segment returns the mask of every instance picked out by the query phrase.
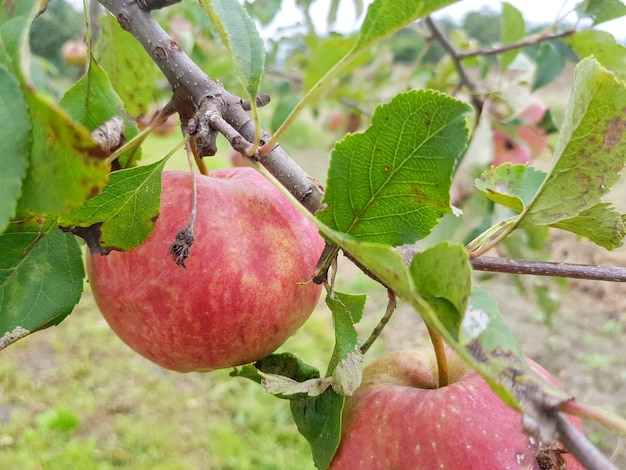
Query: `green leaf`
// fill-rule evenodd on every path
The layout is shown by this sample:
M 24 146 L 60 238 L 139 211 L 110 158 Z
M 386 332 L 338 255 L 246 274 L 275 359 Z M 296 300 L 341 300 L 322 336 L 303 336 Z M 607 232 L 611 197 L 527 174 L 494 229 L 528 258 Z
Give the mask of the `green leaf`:
M 252 0 L 244 2 L 244 6 L 250 15 L 256 18 L 264 25 L 268 25 L 274 18 L 280 9 L 281 5 L 281 0 L 266 0 L 264 1 Z
M 0 9 L 0 61 L 5 65 L 12 70 L 13 74 L 23 82 L 24 80 L 23 75 L 26 71 L 22 69 L 26 58 L 22 56 L 29 51 L 28 44 L 29 30 L 36 13 L 43 8 L 47 1 L 37 0 L 23 0 L 18 2 L 14 2 L 4 5 Z
M 366 295 L 354 295 L 335 292 L 333 294 L 329 293 L 326 298 L 326 303 L 332 313 L 333 322 L 335 334 L 335 345 L 332 357 L 328 367 L 327 376 L 331 375 L 339 363 L 346 358 L 349 353 L 353 352 L 357 345 L 358 339 L 357 333 L 353 325 L 359 321 L 362 315 L 366 299 Z
M 441 216 L 450 211 L 449 196 L 452 172 L 457 158 L 467 144 L 468 132 L 465 119 L 471 110 L 470 106 L 431 89 L 398 94 L 389 104 L 379 106 L 373 115 L 371 125 L 364 133 L 349 135 L 335 146 L 332 155 L 324 201 L 329 206 L 318 214 L 319 219 L 333 229 L 347 233 L 363 241 L 372 241 L 392 245 L 410 244 L 426 236 Z
M 583 17 L 590 17 L 594 20 L 593 24 L 594 26 L 601 23 L 624 16 L 626 15 L 626 6 L 622 0 L 586 0 L 579 9 L 579 15 Z
M 581 212 L 574 218 L 562 220 L 550 226 L 565 230 L 584 236 L 600 246 L 610 250 L 614 249 L 621 246 L 624 236 L 626 236 L 626 215 L 616 212 L 609 203 L 601 203 Z
M 17 202 L 21 192 L 22 182 L 27 170 L 29 152 L 31 145 L 31 128 L 26 104 L 18 82 L 14 77 L 4 66 L 0 65 L 0 123 L 0 166 L 1 170 L 0 175 L 0 234 L 4 231 L 10 220 L 15 214 Z
M 369 5 L 361 28 L 359 36 L 354 48 L 353 52 L 362 51 L 372 46 L 376 42 L 390 35 L 396 31 L 420 18 L 424 17 L 435 11 L 455 2 L 457 0 L 406 0 L 402 1 L 392 0 L 376 0 Z
M 564 39 L 572 48 L 577 55 L 582 58 L 592 56 L 602 65 L 617 75 L 622 80 L 626 80 L 626 47 L 616 42 L 615 38 L 611 34 L 604 31 L 584 30 Z
M 254 23 L 245 9 L 238 0 L 200 0 L 200 3 L 213 22 L 236 65 L 237 74 L 240 82 L 249 95 L 250 101 L 253 104 L 258 94 L 262 75 L 264 70 L 265 54 L 264 44 Z
M 440 320 L 442 325 L 449 331 L 452 337 L 458 340 L 458 333 L 462 318 L 465 313 L 471 290 L 471 266 L 469 262 L 468 253 L 462 245 L 451 245 L 447 242 L 443 242 L 424 251 L 416 253 L 410 266 L 410 271 L 415 288 L 421 297 L 430 304 Z
M 73 122 L 66 113 L 29 89 L 25 89 L 24 95 L 29 107 L 29 116 L 32 128 L 32 144 L 28 171 L 23 182 L 21 198 L 18 202 L 17 215 L 22 216 L 30 214 L 61 214 L 81 205 L 85 199 L 98 192 L 106 183 L 110 169 L 109 165 L 105 162 L 103 153 L 84 127 Z
M 508 45 L 520 41 L 525 35 L 525 22 L 521 12 L 514 6 L 507 2 L 502 2 L 502 12 L 500 29 L 501 33 L 501 41 L 502 45 Z M 506 70 L 516 57 L 519 51 L 517 48 L 510 51 L 503 53 L 500 57 L 501 70 Z
M 304 72 L 303 85 L 303 90 L 310 90 L 324 75 L 329 70 L 351 50 L 355 42 L 354 38 L 339 36 L 332 36 L 325 38 L 321 38 L 317 36 L 310 36 L 305 38 L 305 42 L 310 50 L 310 58 L 307 62 L 307 66 Z M 369 58 L 366 53 L 365 61 Z M 355 65 L 360 65 L 360 62 Z
M 106 72 L 118 95 L 123 100 L 126 111 L 133 117 L 137 117 L 147 114 L 154 99 L 152 86 L 146 85 L 154 83 L 157 77 L 157 70 L 154 63 L 138 41 L 129 33 L 123 30 L 114 16 L 106 15 L 101 18 L 102 30 L 102 35 L 97 47 L 97 56 L 100 64 Z
M 618 80 L 592 58 L 581 61 L 576 70 L 572 95 L 566 111 L 553 159 L 553 166 L 534 199 L 523 214 L 519 226 L 551 225 L 567 219 L 572 219 L 596 205 L 618 179 L 626 160 L 626 120 L 623 111 L 626 107 L 626 84 Z M 583 222 L 584 218 L 577 221 Z
M 530 204 L 546 176 L 544 172 L 537 170 L 530 166 L 516 164 L 506 163 L 496 167 L 492 167 L 484 171 L 481 176 L 475 183 L 476 187 L 495 203 L 500 204 L 517 212 L 521 213 L 528 204 Z
M 113 88 L 109 79 L 105 72 L 96 61 L 92 59 L 86 74 L 82 77 L 66 92 L 59 105 L 67 111 L 75 122 L 79 122 L 92 131 L 115 116 L 123 117 L 125 126 L 125 136 L 128 141 L 139 133 L 138 127 L 124 112 L 123 103 Z M 133 150 L 132 150 L 119 157 L 119 161 L 124 168 Z M 139 155 L 135 154 L 135 160 Z
M 153 230 L 155 221 L 158 215 L 161 191 L 161 175 L 167 158 L 152 164 L 113 172 L 108 183 L 101 193 L 87 200 L 83 206 L 74 210 L 59 220 L 60 225 L 85 238 L 92 252 L 107 252 L 113 249 L 125 251 L 137 246 L 145 240 Z
M 327 469 L 339 445 L 341 434 L 341 417 L 345 399 L 330 388 L 319 396 L 296 399 L 290 401 L 291 412 L 299 431 L 307 440 L 311 446 L 314 463 L 318 469 Z
M 549 84 L 559 76 L 565 67 L 565 58 L 557 51 L 552 43 L 544 42 L 539 45 L 539 49 L 535 59 L 537 66 L 534 81 L 532 86 L 532 90 L 536 90 Z
M 84 275 L 82 253 L 74 236 L 60 231 L 54 223 L 47 222 L 43 226 L 31 223 L 12 224 L 13 231 L 0 235 L 0 309 L 0 349 L 34 331 L 60 323 L 72 310 L 79 300 L 82 292 Z

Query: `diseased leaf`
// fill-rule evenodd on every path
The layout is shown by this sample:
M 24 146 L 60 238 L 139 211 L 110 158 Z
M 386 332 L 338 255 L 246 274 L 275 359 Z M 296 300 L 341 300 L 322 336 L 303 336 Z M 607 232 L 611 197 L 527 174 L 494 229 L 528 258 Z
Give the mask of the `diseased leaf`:
M 608 69 L 622 80 L 626 80 L 626 47 L 616 42 L 615 38 L 609 33 L 604 31 L 588 30 L 584 30 L 564 39 L 572 48 L 577 55 L 582 58 L 593 56 L 600 64 Z
M 476 187 L 495 203 L 500 204 L 517 212 L 521 213 L 527 205 L 531 202 L 545 178 L 546 174 L 527 165 L 514 165 L 510 163 L 506 163 L 497 167 L 493 167 L 483 172 L 480 178 L 476 180 Z
M 573 89 L 553 158 L 553 166 L 534 199 L 528 206 L 522 216 L 519 226 L 553 225 L 563 220 L 572 219 L 596 205 L 619 178 L 626 160 L 626 119 L 623 112 L 626 107 L 626 84 L 618 80 L 592 58 L 581 61 L 576 70 Z M 586 218 L 580 218 L 576 222 L 583 222 Z
M 316 368 L 305 363 L 292 353 L 276 353 L 268 356 L 256 362 L 252 365 L 245 365 L 240 367 L 236 367 L 229 375 L 232 377 L 244 377 L 252 380 L 260 384 L 263 377 L 263 373 L 280 375 L 288 377 L 296 381 L 301 382 L 314 378 L 320 378 L 320 373 Z
M 84 275 L 82 253 L 74 236 L 61 232 L 53 222 L 40 222 L 44 225 L 33 223 L 12 224 L 9 232 L 0 235 L 0 324 L 0 349 L 31 332 L 60 323 L 72 310 L 79 300 L 82 292 Z
M 0 234 L 4 231 L 10 220 L 15 214 L 17 202 L 21 192 L 22 181 L 26 173 L 31 145 L 31 128 L 26 104 L 18 82 L 15 78 L 4 66 L 0 65 L 0 123 L 0 168 L 3 168 L 0 172 Z
M 355 346 L 354 350 L 348 353 L 345 358 L 341 360 L 335 369 L 330 379 L 332 388 L 339 394 L 343 396 L 352 396 L 361 384 L 363 368 L 362 364 L 363 360 L 363 354 L 359 348 Z
M 153 88 L 145 84 L 154 82 L 157 77 L 157 70 L 154 63 L 138 41 L 129 33 L 123 30 L 114 16 L 106 15 L 101 18 L 102 34 L 96 50 L 98 61 L 107 74 L 115 90 L 124 103 L 125 109 L 131 116 L 136 117 L 147 114 L 154 99 L 152 92 Z
M 502 2 L 502 13 L 500 25 L 501 37 L 501 41 L 502 45 L 508 45 L 516 42 L 525 37 L 525 22 L 521 12 L 511 4 L 507 2 Z M 518 48 L 503 53 L 500 57 L 501 70 L 506 70 L 513 61 L 519 52 Z
M 261 384 L 268 393 L 282 397 L 286 397 L 303 394 L 309 397 L 319 396 L 330 387 L 331 383 L 329 378 L 314 378 L 299 382 L 282 375 L 263 373 L 261 371 L 262 379 Z
M 354 295 L 335 292 L 332 294 L 328 294 L 326 298 L 327 305 L 332 313 L 333 322 L 335 334 L 335 345 L 332 357 L 329 364 L 326 376 L 331 375 L 338 363 L 346 358 L 349 353 L 353 352 L 358 340 L 357 333 L 353 325 L 359 321 L 362 315 L 366 299 L 366 295 Z
M 626 215 L 616 212 L 610 203 L 600 203 L 592 207 L 579 213 L 576 217 L 560 221 L 550 226 L 565 230 L 584 236 L 600 246 L 610 250 L 620 247 L 626 234 Z
M 109 182 L 99 194 L 87 200 L 83 206 L 74 210 L 59 220 L 59 225 L 85 238 L 92 252 L 107 252 L 113 249 L 125 251 L 137 246 L 145 240 L 153 230 L 155 221 L 158 215 L 161 191 L 161 175 L 167 158 L 152 164 L 118 171 L 111 173 Z
M 71 121 L 68 115 L 59 108 L 49 103 L 29 89 L 25 89 L 24 95 L 29 107 L 29 117 L 32 128 L 32 146 L 30 150 L 29 167 L 23 182 L 21 197 L 18 202 L 17 213 L 21 218 L 34 213 L 41 214 L 62 214 L 82 204 L 85 199 L 98 192 L 106 183 L 110 169 L 103 157 L 103 153 L 85 128 Z
M 251 103 L 254 103 L 255 99 L 258 94 L 262 75 L 264 70 L 265 54 L 264 44 L 254 23 L 246 10 L 238 0 L 200 0 L 200 3 L 217 29 L 223 42 L 228 49 L 235 63 L 240 83 L 248 93 Z
M 92 131 L 115 116 L 119 116 L 124 120 L 125 128 L 125 136 L 128 141 L 140 133 L 137 125 L 126 115 L 123 103 L 113 88 L 107 75 L 97 62 L 92 59 L 86 74 L 82 77 L 66 92 L 59 105 L 69 113 L 73 120 L 82 124 Z M 118 159 L 122 167 L 126 167 L 130 154 L 134 150 L 126 153 Z M 140 149 L 137 149 L 133 159 L 138 160 L 140 156 Z
M 349 135 L 335 146 L 332 155 L 324 201 L 329 206 L 318 214 L 319 219 L 331 228 L 347 233 L 363 241 L 373 241 L 396 246 L 411 243 L 426 236 L 441 216 L 450 211 L 449 196 L 452 172 L 457 158 L 467 144 L 468 132 L 465 119 L 471 108 L 466 104 L 438 92 L 421 90 L 407 92 L 396 96 L 390 103 L 377 108 L 372 119 L 372 124 L 364 133 Z

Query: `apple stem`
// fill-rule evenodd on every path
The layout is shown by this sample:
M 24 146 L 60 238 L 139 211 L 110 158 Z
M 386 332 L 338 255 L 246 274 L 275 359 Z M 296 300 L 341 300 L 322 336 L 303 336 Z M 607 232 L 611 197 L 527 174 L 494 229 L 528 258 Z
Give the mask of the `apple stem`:
M 185 261 L 189 256 L 189 251 L 191 246 L 194 242 L 195 238 L 193 230 L 195 223 L 197 211 L 197 197 L 196 176 L 193 165 L 194 159 L 197 152 L 193 152 L 193 142 L 188 140 L 185 144 L 190 168 L 192 196 L 192 204 L 190 218 L 188 225 L 179 231 L 176 235 L 175 241 L 171 244 L 169 252 L 176 264 L 186 269 Z
M 397 306 L 396 295 L 391 289 L 387 289 L 388 298 L 388 302 L 387 307 L 385 313 L 373 330 L 369 337 L 361 347 L 360 349 L 362 354 L 365 354 L 380 335 L 382 331 L 389 321 L 391 317 Z
M 427 325 L 428 332 L 434 349 L 438 370 L 438 386 L 443 387 L 449 385 L 448 368 L 447 359 L 444 342 L 439 334 L 428 326 Z

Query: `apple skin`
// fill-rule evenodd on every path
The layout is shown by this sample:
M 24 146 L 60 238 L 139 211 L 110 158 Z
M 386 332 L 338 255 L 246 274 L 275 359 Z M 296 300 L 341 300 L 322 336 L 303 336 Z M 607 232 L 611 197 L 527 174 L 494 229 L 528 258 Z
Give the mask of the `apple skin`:
M 508 162 L 515 164 L 525 164 L 529 162 L 531 158 L 531 152 L 526 146 L 519 143 L 506 133 L 501 131 L 494 131 L 493 136 L 494 156 L 492 164 L 494 166 L 498 166 L 503 163 Z
M 406 470 L 459 469 L 469 470 L 502 469 L 540 469 L 535 458 L 538 444 L 523 433 L 520 413 L 504 404 L 479 375 L 452 351 L 448 350 L 450 385 L 437 389 L 436 362 L 432 348 L 418 348 L 387 353 L 364 369 L 362 384 L 353 396 L 347 398 L 343 416 L 342 441 L 329 469 L 336 470 L 358 469 L 363 470 L 383 469 Z M 570 470 L 585 469 L 569 454 L 562 454 Z M 543 377 L 556 385 L 555 380 L 537 364 L 529 360 L 532 367 Z M 582 429 L 578 418 L 567 417 L 578 429 Z
M 163 172 L 160 212 L 153 232 L 143 244 L 126 252 L 112 251 L 109 255 L 87 254 L 87 271 L 93 294 L 100 311 L 115 333 L 134 350 L 162 367 L 181 372 L 216 370 L 252 362 L 272 353 L 307 320 L 317 304 L 322 287 L 310 282 L 324 243 L 316 228 L 268 181 L 252 168 L 229 168 L 212 172 L 209 176 L 197 175 L 198 212 L 194 228 L 195 239 L 184 269 L 176 265 L 168 253 L 178 231 L 188 225 L 191 207 L 191 177 L 188 172 L 168 171 Z

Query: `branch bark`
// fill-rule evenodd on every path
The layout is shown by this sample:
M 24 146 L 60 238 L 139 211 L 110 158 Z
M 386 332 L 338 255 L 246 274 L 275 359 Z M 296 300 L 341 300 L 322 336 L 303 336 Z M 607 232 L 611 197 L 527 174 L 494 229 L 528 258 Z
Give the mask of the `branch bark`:
M 212 133 L 216 131 L 210 124 L 211 115 L 218 114 L 237 132 L 243 137 L 234 147 L 243 154 L 249 154 L 255 134 L 255 125 L 243 106 L 244 100 L 229 93 L 218 81 L 208 77 L 186 54 L 152 17 L 149 11 L 143 10 L 138 3 L 125 0 L 97 0 L 116 17 L 122 28 L 129 32 L 138 40 L 166 77 L 172 88 L 175 106 L 180 115 L 183 126 L 188 126 L 190 121 L 195 120 L 197 124 L 196 130 L 198 139 L 210 142 Z M 263 157 L 261 162 L 309 211 L 314 212 L 320 208 L 323 191 L 321 184 L 310 176 L 290 158 L 280 146 L 276 146 L 270 153 Z M 262 131 L 262 140 L 269 140 L 269 135 Z

